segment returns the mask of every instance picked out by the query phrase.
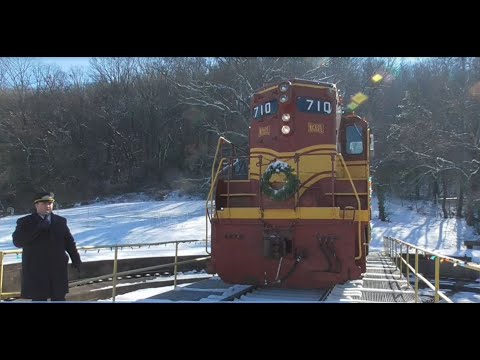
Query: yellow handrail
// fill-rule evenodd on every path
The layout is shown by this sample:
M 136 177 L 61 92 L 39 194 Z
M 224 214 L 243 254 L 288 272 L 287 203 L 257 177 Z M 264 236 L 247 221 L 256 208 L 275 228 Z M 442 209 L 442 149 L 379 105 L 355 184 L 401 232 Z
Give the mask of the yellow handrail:
M 116 283 L 117 277 L 140 272 L 143 271 L 147 271 L 170 266 L 174 264 L 175 280 L 177 276 L 177 265 L 190 263 L 195 261 L 204 260 L 210 258 L 209 256 L 196 259 L 178 262 L 178 243 L 184 243 L 199 242 L 205 240 L 178 240 L 174 241 L 151 243 L 127 244 L 117 245 L 85 246 L 76 247 L 79 250 L 90 251 L 102 249 L 115 249 L 113 273 L 92 278 L 71 282 L 69 283 L 69 287 L 79 286 L 93 281 L 105 279 L 112 277 L 112 295 L 113 301 L 115 301 L 116 291 Z M 175 255 L 175 262 L 172 264 L 166 264 L 131 270 L 117 273 L 118 249 L 138 247 L 137 248 L 165 245 L 168 244 L 176 244 Z M 0 250 L 0 299 L 20 296 L 20 292 L 3 292 L 4 259 L 6 255 L 22 254 L 22 249 L 16 250 Z
M 221 150 L 223 143 L 226 142 L 230 144 L 232 144 L 233 143 L 223 137 L 220 137 L 217 143 L 217 145 L 216 152 L 214 157 L 214 161 L 212 165 L 212 170 L 211 179 L 213 180 L 215 164 L 217 159 L 218 154 Z M 213 183 L 213 181 L 212 180 L 212 185 Z
M 119 277 L 135 274 L 140 272 L 144 272 L 156 270 L 176 265 L 173 263 L 169 263 L 167 264 L 157 265 L 143 268 L 139 268 L 127 271 L 117 272 L 116 276 Z M 87 284 L 93 281 L 103 280 L 107 279 L 112 278 L 113 274 L 105 274 L 107 275 L 96 276 L 98 277 L 84 279 L 75 281 L 69 283 L 69 287 L 73 287 Z M 205 257 L 201 257 L 189 260 L 185 260 L 183 261 L 177 262 L 177 265 L 187 264 L 208 259 L 211 257 L 207 256 Z
M 471 262 L 470 263 L 444 255 L 439 254 L 436 252 L 419 247 L 398 239 L 384 236 L 389 255 L 399 261 L 400 265 L 403 263 L 407 266 L 407 274 L 409 268 L 415 276 L 415 302 L 418 302 L 419 298 L 418 293 L 418 279 L 422 280 L 427 286 L 434 291 L 434 300 L 437 304 L 441 298 L 451 304 L 453 301 L 446 296 L 440 289 L 440 263 L 444 261 L 451 263 L 455 266 L 459 266 L 480 272 L 480 264 L 478 264 Z M 435 280 L 435 284 L 432 283 L 418 272 L 419 256 L 418 258 L 419 251 L 423 252 L 425 255 L 434 256 L 435 264 L 434 276 Z M 402 256 L 402 251 L 396 253 L 396 248 L 397 244 L 407 246 L 407 251 L 411 248 L 415 249 L 415 267 L 411 266 L 408 261 L 408 253 L 407 256 L 407 262 Z M 410 279 L 407 276 L 407 281 Z
M 347 166 L 343 158 L 342 154 L 338 154 L 339 157 L 344 168 L 346 172 L 350 183 L 354 192 L 357 202 L 358 209 L 360 214 L 361 208 L 361 204 L 359 196 L 350 174 Z M 361 230 L 361 222 L 359 217 L 358 222 L 358 239 L 359 251 L 359 255 L 355 257 L 355 260 L 358 260 L 362 258 L 362 251 Z
M 212 196 L 218 180 L 218 174 L 222 164 L 225 158 L 221 159 L 217 168 L 217 172 L 215 174 L 215 165 L 217 161 L 218 155 L 221 151 L 222 147 L 225 142 L 233 146 L 234 146 L 232 142 L 222 136 L 220 136 L 218 140 L 215 154 L 213 164 L 212 162 L 211 183 L 209 193 L 207 197 L 206 206 L 206 223 L 205 230 L 206 228 L 205 245 L 205 250 L 207 254 L 211 253 L 208 248 L 208 224 L 210 219 L 209 208 L 209 202 L 210 204 L 210 209 L 213 214 L 213 200 Z
M 219 162 L 217 169 L 214 175 L 209 193 L 207 197 L 206 206 L 206 231 L 205 250 L 207 254 L 208 254 L 212 253 L 208 251 L 208 221 L 211 220 L 210 213 L 214 214 L 213 213 L 214 206 L 213 205 L 213 194 L 215 190 L 215 187 L 218 181 L 219 175 L 221 172 L 223 162 L 227 160 L 226 158 L 222 158 Z M 209 212 L 209 208 L 210 206 L 210 210 Z

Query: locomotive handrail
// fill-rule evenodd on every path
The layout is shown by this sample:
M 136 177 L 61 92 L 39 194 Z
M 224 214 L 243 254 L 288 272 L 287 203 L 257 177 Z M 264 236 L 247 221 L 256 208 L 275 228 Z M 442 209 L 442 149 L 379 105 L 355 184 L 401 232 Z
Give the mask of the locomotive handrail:
M 232 153 L 234 153 L 235 151 L 235 155 L 231 156 L 232 159 L 236 157 L 236 153 L 237 150 L 241 152 L 247 156 L 249 156 L 248 152 L 237 146 L 223 136 L 220 136 L 218 141 L 217 144 L 216 150 L 212 167 L 211 179 L 213 185 L 213 183 L 215 164 L 217 160 L 219 152 L 221 152 L 223 145 L 225 142 L 231 145 L 232 147 Z M 229 158 L 227 157 L 222 157 L 225 158 Z
M 205 239 L 206 239 L 205 247 L 207 254 L 210 254 L 208 247 L 208 221 L 211 220 L 211 216 L 214 212 L 213 199 L 213 195 L 221 173 L 223 168 L 223 164 L 233 157 L 222 157 L 218 163 L 217 169 L 218 170 L 214 171 L 215 165 L 212 166 L 212 180 L 210 190 L 207 196 L 206 207 L 206 235 Z M 227 203 L 229 200 L 229 182 L 227 185 Z M 217 163 L 215 159 L 214 164 Z M 209 210 L 210 207 L 210 212 Z M 216 207 L 215 210 L 216 212 Z
M 232 144 L 232 142 L 221 136 L 218 141 L 217 144 L 216 152 L 214 158 L 213 164 L 212 167 L 211 181 L 211 186 L 215 185 L 214 184 L 213 180 L 214 176 L 214 171 L 215 165 L 219 151 L 221 151 L 222 146 L 224 142 L 226 142 L 230 144 Z
M 215 189 L 222 166 L 223 162 L 227 158 L 222 158 L 219 162 L 218 167 L 216 172 L 214 172 L 214 165 L 212 168 L 212 180 L 210 189 L 209 193 L 207 197 L 206 206 L 206 228 L 205 249 L 207 253 L 207 254 L 211 254 L 208 249 L 208 223 L 210 219 L 211 221 L 211 214 L 209 213 L 213 213 L 213 193 Z M 211 211 L 209 211 L 209 206 L 210 208 Z
M 219 180 L 219 174 L 223 171 L 225 164 L 229 163 L 234 157 L 224 157 L 218 162 L 217 169 L 212 172 L 213 179 L 207 198 L 207 202 L 211 208 L 213 208 L 213 199 L 215 188 Z M 347 195 L 356 197 L 357 205 L 360 209 L 356 209 L 361 211 L 361 205 L 359 195 L 368 195 L 368 193 L 359 193 L 357 190 L 353 180 L 360 180 L 352 177 L 343 158 L 341 158 L 342 162 L 342 166 L 345 170 L 348 176 L 348 179 L 354 191 L 350 193 L 341 193 L 329 192 L 324 194 L 329 195 Z M 321 172 L 317 173 L 311 173 L 310 178 L 301 183 L 296 193 L 298 198 L 295 199 L 296 205 L 297 206 L 302 188 L 308 189 L 311 183 L 316 179 L 315 175 L 321 174 Z M 275 160 L 267 160 L 267 164 L 264 165 L 262 159 L 264 159 L 263 155 L 259 154 L 260 155 L 251 155 L 244 158 L 249 159 L 257 158 L 260 160 L 256 165 L 258 169 L 258 174 L 261 175 L 263 167 L 273 162 Z M 230 181 L 233 179 L 227 179 L 226 183 L 227 185 L 227 192 L 220 195 L 227 198 L 227 209 L 229 206 L 228 198 L 231 196 L 241 196 L 238 194 L 230 194 L 229 187 Z M 283 161 L 286 161 L 297 158 L 297 154 L 292 156 L 282 156 L 274 159 L 279 159 Z M 307 153 L 309 154 L 299 154 L 304 157 L 311 156 L 332 156 L 332 154 L 325 154 Z M 259 197 L 260 209 L 262 206 L 262 192 L 260 191 Z M 213 214 L 213 209 L 211 209 L 208 214 Z M 334 156 L 341 155 L 339 154 L 333 154 Z M 254 172 L 253 175 L 257 175 Z
M 212 168 L 212 180 L 210 190 L 207 198 L 206 211 L 206 236 L 205 251 L 211 255 L 211 245 L 209 250 L 208 245 L 209 233 L 208 226 L 214 216 L 214 211 L 217 211 L 217 207 L 213 205 L 215 191 L 219 181 L 219 177 L 225 164 L 231 163 L 233 157 L 223 157 L 218 161 L 218 157 L 224 141 L 221 137 L 219 140 L 215 157 Z M 334 172 L 333 162 L 336 155 L 338 155 L 342 166 L 351 186 L 356 200 L 358 213 L 361 214 L 362 207 L 360 197 L 348 167 L 342 155 L 333 153 L 325 154 L 312 154 L 300 154 L 305 156 L 312 155 L 319 155 L 332 156 L 332 172 Z M 364 252 L 363 247 L 367 245 L 362 239 L 362 226 L 360 217 L 357 222 L 358 253 L 355 257 L 355 260 L 361 260 Z M 230 181 L 227 181 L 226 208 L 229 209 L 230 201 Z M 287 157 L 296 161 L 296 165 L 297 173 L 300 173 L 299 169 L 300 163 L 298 153 L 292 156 Z M 263 160 L 262 154 L 258 154 L 259 162 L 257 165 L 259 168 L 259 176 L 262 174 Z M 260 191 L 258 202 L 259 210 L 263 218 L 262 192 Z M 295 207 L 299 206 L 298 205 L 300 194 L 299 195 L 300 188 L 295 192 Z M 334 200 L 334 185 L 332 179 L 332 197 Z M 353 220 L 355 221 L 356 216 L 356 211 L 354 211 Z M 247 157 L 251 160 L 253 156 Z M 301 187 L 307 185 L 302 183 Z M 311 182 L 311 179 L 306 182 Z M 215 169 L 217 162 L 218 164 Z
M 223 162 L 226 158 L 223 156 L 219 162 L 218 167 L 215 174 L 215 164 L 216 164 L 219 152 L 221 152 L 222 147 L 225 142 L 231 145 L 235 149 L 235 145 L 230 141 L 221 135 L 218 140 L 215 154 L 214 159 L 212 166 L 211 181 L 211 185 L 209 193 L 207 197 L 206 208 L 206 225 L 205 250 L 208 254 L 212 254 L 208 249 L 208 223 L 211 219 L 209 211 L 209 204 L 213 214 L 213 193 L 215 188 L 218 181 L 218 175 L 222 166 Z
M 354 192 L 357 202 L 357 204 L 359 212 L 361 211 L 361 204 L 359 196 L 347 166 L 343 158 L 342 154 L 339 153 L 338 155 L 345 170 L 347 174 L 349 180 Z M 361 230 L 361 222 L 359 217 L 358 222 L 358 237 L 359 255 L 355 257 L 355 260 L 358 260 L 362 258 L 362 251 Z
M 355 217 L 356 209 L 352 206 L 345 206 L 344 210 L 343 211 L 343 215 L 342 220 L 345 220 L 345 211 L 348 210 L 353 210 L 353 213 L 352 220 L 355 221 Z
M 213 201 L 214 201 L 213 196 L 214 192 L 225 162 L 226 163 L 232 161 L 235 156 L 223 157 L 218 161 L 217 169 L 215 172 L 215 164 L 217 163 L 217 159 L 218 155 L 221 150 L 223 143 L 226 142 L 230 144 L 237 149 L 240 150 L 246 154 L 243 150 L 237 147 L 230 141 L 222 137 L 220 137 L 218 142 L 214 160 L 212 165 L 211 184 L 209 192 L 207 196 L 206 205 L 206 224 L 205 249 L 208 255 L 212 253 L 208 249 L 208 223 L 212 218 L 214 210 Z M 229 203 L 230 191 L 229 193 L 230 185 L 230 181 L 227 184 L 227 208 L 229 207 Z M 259 157 L 258 155 L 249 155 L 245 157 L 249 159 Z
M 218 140 L 215 154 L 214 159 L 212 166 L 211 180 L 211 184 L 209 193 L 207 197 L 206 206 L 206 223 L 205 230 L 206 228 L 205 245 L 205 250 L 207 254 L 211 254 L 208 249 L 208 224 L 209 220 L 211 220 L 209 212 L 209 201 L 211 204 L 211 208 L 213 208 L 213 202 L 212 195 L 218 180 L 218 169 L 216 174 L 214 176 L 214 170 L 218 155 L 221 150 L 223 143 L 226 142 L 232 144 L 230 141 L 222 136 L 220 136 Z M 224 158 L 220 159 L 219 167 L 222 162 Z

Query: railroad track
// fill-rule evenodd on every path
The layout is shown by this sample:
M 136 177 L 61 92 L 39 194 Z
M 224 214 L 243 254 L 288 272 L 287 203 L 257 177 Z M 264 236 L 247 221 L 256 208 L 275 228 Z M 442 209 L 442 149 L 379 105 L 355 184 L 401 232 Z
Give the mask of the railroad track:
M 324 301 L 332 289 L 313 289 L 309 290 L 297 289 L 288 289 L 268 287 L 260 287 L 252 285 L 235 285 L 224 283 L 218 276 L 214 276 L 207 280 L 202 280 L 184 287 L 179 287 L 175 290 L 153 296 L 147 299 L 141 300 L 143 302 L 256 302 L 254 303 L 265 302 L 273 303 L 282 302 L 315 302 Z
M 230 301 L 239 302 L 273 302 L 277 303 L 292 302 L 296 303 L 301 302 L 321 302 L 326 298 L 332 289 L 292 289 L 270 288 L 257 288 L 249 292 L 244 293 L 233 299 Z

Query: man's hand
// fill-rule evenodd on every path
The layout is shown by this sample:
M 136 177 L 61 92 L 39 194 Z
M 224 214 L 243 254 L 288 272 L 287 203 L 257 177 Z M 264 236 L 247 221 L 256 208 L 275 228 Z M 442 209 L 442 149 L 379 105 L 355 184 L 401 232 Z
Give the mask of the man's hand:
M 50 222 L 47 220 L 43 219 L 38 223 L 37 228 L 40 231 L 45 231 L 49 230 L 50 226 Z
M 38 237 L 43 233 L 49 230 L 50 226 L 50 222 L 48 220 L 42 219 L 36 226 L 33 232 L 33 237 L 34 239 Z

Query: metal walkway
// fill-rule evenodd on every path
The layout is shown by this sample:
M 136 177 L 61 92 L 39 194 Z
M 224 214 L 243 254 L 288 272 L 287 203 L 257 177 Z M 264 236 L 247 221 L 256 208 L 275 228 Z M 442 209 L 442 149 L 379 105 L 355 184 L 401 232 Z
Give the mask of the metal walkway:
M 395 264 L 389 257 L 378 253 L 372 253 L 367 256 L 367 270 L 362 279 L 349 281 L 344 284 L 335 286 L 325 301 L 326 302 L 342 302 L 361 303 L 365 302 L 372 303 L 402 303 L 415 302 L 415 291 L 404 278 Z
M 146 302 L 222 302 L 230 301 L 237 302 L 324 302 L 337 303 L 341 302 L 354 303 L 396 303 L 415 302 L 415 293 L 390 258 L 379 253 L 371 253 L 367 258 L 367 271 L 361 280 L 352 280 L 336 286 L 328 293 L 329 289 L 293 290 L 272 288 L 268 289 L 263 288 L 257 289 L 253 286 L 226 284 L 216 276 L 184 287 L 179 287 L 175 290 L 153 296 L 139 301 Z

